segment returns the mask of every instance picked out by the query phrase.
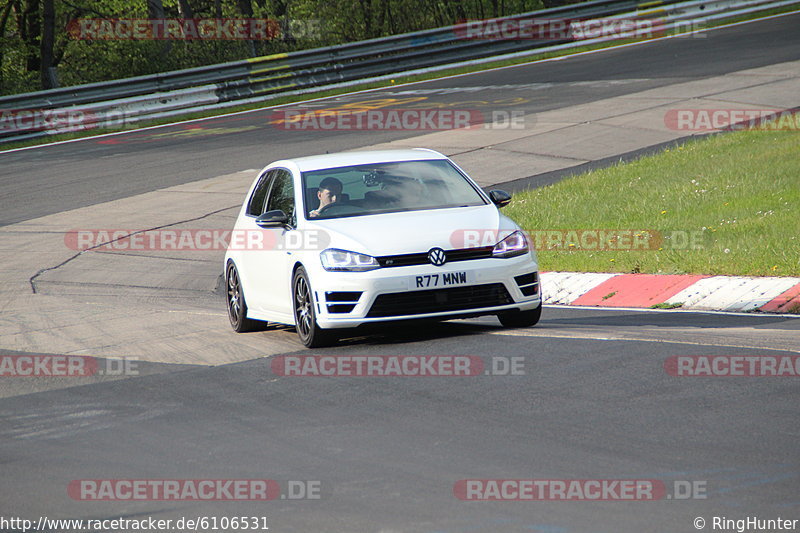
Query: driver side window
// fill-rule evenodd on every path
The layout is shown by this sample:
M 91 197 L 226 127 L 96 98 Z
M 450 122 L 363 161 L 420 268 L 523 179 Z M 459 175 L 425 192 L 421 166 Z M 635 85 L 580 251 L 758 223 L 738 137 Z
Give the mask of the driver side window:
M 295 208 L 294 187 L 293 176 L 287 169 L 274 169 L 275 173 L 264 212 L 274 210 L 281 210 L 288 216 L 290 225 L 296 226 Z

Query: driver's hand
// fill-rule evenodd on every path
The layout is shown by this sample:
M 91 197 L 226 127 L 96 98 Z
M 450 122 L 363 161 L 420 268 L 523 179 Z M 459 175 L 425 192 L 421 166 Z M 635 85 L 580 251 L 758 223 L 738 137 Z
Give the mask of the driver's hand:
M 309 217 L 316 218 L 314 217 L 318 217 L 319 213 L 319 210 L 317 209 L 318 210 L 313 210 L 309 212 Z

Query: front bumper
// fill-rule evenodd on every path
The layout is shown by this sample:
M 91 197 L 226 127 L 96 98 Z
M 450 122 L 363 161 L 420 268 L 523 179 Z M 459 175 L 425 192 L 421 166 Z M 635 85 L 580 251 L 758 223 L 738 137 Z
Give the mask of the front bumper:
M 516 258 L 491 258 L 447 263 L 443 266 L 423 265 L 382 268 L 365 272 L 329 272 L 316 265 L 306 265 L 310 272 L 319 326 L 326 329 L 355 327 L 365 324 L 389 321 L 486 315 L 511 310 L 531 310 L 541 305 L 541 293 L 539 289 L 538 266 L 529 252 Z M 425 284 L 436 275 L 441 279 L 459 279 L 466 275 L 467 283 L 430 287 Z

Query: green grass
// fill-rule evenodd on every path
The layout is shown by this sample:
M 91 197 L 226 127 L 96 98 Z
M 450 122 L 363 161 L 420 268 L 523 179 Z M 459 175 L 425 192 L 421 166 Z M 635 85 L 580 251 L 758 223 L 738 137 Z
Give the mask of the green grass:
M 560 248 L 540 244 L 538 251 L 541 269 L 547 271 L 577 271 L 711 274 L 715 275 L 800 276 L 800 132 L 772 131 L 741 131 L 693 141 L 653 156 L 572 177 L 551 186 L 519 193 L 504 211 L 535 236 L 546 230 L 631 230 L 642 234 L 647 230 L 658 231 L 664 240 L 653 240 L 650 249 L 597 250 L 576 246 L 566 249 L 569 239 L 563 241 Z M 684 236 L 694 238 L 695 250 L 681 242 Z
M 655 304 L 649 307 L 652 309 L 674 309 L 681 308 L 683 304 L 682 302 L 680 303 L 673 303 L 671 304 L 664 302 L 663 303 Z
M 159 119 L 137 122 L 123 127 L 82 131 L 55 135 L 47 137 L 16 142 L 0 143 L 0 151 L 45 144 L 94 136 L 107 133 L 121 132 L 187 120 L 214 117 L 224 114 L 260 109 L 288 103 L 299 103 L 313 99 L 335 96 L 364 90 L 389 87 L 396 85 L 436 79 L 456 75 L 476 72 L 503 67 L 524 64 L 547 59 L 577 54 L 588 51 L 609 48 L 640 41 L 642 39 L 630 39 L 613 41 L 508 60 L 489 62 L 484 64 L 455 68 L 429 73 L 410 76 L 398 76 L 393 80 L 365 83 L 350 87 L 325 90 L 300 95 L 267 97 L 261 102 L 251 104 L 234 106 L 225 109 L 191 113 L 165 119 Z M 797 9 L 800 2 L 779 8 L 766 10 L 721 21 L 716 21 L 701 29 L 709 29 L 728 24 L 790 12 Z M 669 31 L 670 35 L 678 35 L 679 31 Z

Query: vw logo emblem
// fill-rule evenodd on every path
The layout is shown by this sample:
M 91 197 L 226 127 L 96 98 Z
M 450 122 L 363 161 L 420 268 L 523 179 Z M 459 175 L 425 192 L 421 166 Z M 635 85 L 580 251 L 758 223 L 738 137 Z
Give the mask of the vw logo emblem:
M 446 261 L 446 255 L 443 249 L 439 248 L 432 248 L 428 253 L 428 258 L 430 263 L 436 266 L 442 266 Z

